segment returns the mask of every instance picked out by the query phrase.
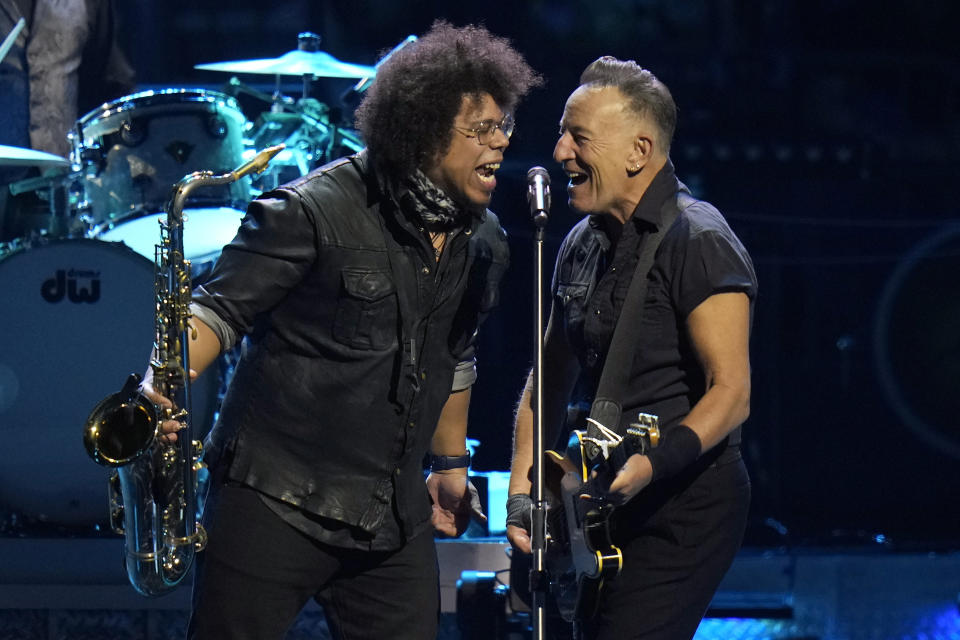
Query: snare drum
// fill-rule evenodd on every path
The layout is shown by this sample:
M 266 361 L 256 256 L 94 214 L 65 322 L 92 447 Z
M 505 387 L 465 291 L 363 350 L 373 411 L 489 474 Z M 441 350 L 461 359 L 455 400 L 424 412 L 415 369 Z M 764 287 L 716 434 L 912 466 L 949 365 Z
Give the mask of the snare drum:
M 173 185 L 193 171 L 209 170 L 217 174 L 229 172 L 243 163 L 243 136 L 246 120 L 235 99 L 219 92 L 197 89 L 165 89 L 137 93 L 106 104 L 84 116 L 78 123 L 73 138 L 73 162 L 82 167 L 85 175 L 82 184 L 84 195 L 79 206 L 89 218 L 95 229 L 93 236 L 142 215 L 156 214 L 164 209 Z M 186 203 L 187 207 L 226 207 L 243 210 L 251 198 L 249 177 L 230 184 L 200 189 Z
M 83 424 L 94 405 L 109 394 L 117 392 L 131 372 L 143 373 L 148 361 L 154 333 L 154 264 L 121 244 L 84 239 L 31 244 L 0 257 L 0 286 L 6 302 L 0 308 L 0 434 L 5 452 L 0 469 L 0 508 L 37 522 L 68 526 L 104 525 L 108 522 L 107 485 L 109 470 L 96 464 L 87 456 L 82 441 Z M 197 380 L 192 388 L 194 435 L 199 438 L 212 420 L 219 380 L 214 366 Z

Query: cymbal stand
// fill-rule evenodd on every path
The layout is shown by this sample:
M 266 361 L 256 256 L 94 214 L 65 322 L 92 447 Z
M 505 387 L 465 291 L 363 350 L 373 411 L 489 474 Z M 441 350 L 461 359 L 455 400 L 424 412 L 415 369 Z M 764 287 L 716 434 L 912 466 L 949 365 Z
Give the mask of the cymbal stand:
M 0 61 L 2 61 L 14 44 L 20 33 L 26 24 L 26 20 L 22 16 L 14 26 L 10 33 L 5 38 L 0 46 Z
M 312 52 L 316 52 L 320 50 L 321 37 L 315 33 L 307 31 L 298 34 L 298 50 Z M 336 146 L 335 142 L 338 136 L 338 123 L 332 118 L 328 118 L 326 123 L 330 129 L 327 147 L 322 152 L 322 157 L 326 160 L 330 160 L 333 150 Z M 310 97 L 312 85 L 314 78 L 313 74 L 303 74 L 302 79 L 302 89 L 301 104 L 305 107 L 299 111 L 306 111 L 305 105 Z M 311 158 L 311 165 L 315 160 L 315 158 Z
M 357 83 L 342 94 L 341 99 L 346 105 L 355 107 L 358 104 L 350 104 L 354 102 L 359 103 L 359 97 L 373 84 L 374 77 L 365 77 L 358 80 Z M 417 40 L 417 36 L 410 34 L 386 54 L 374 65 L 374 70 L 379 70 L 380 66 L 396 53 L 408 45 Z
M 298 34 L 298 51 L 316 52 L 320 50 L 321 37 L 315 33 L 307 31 Z M 306 99 L 310 97 L 311 85 L 314 77 L 313 74 L 308 73 L 302 75 L 302 99 Z
M 282 76 L 279 74 L 275 74 L 275 89 L 270 101 L 271 103 L 270 112 L 275 113 L 282 112 L 284 109 L 284 97 L 281 90 L 282 84 Z
M 293 99 L 282 94 L 281 89 L 281 75 L 277 74 L 275 91 L 271 94 L 263 92 L 248 85 L 235 76 L 232 76 L 225 86 L 224 92 L 231 96 L 236 97 L 242 93 L 253 97 L 260 101 L 271 104 L 270 112 L 281 112 L 293 104 Z

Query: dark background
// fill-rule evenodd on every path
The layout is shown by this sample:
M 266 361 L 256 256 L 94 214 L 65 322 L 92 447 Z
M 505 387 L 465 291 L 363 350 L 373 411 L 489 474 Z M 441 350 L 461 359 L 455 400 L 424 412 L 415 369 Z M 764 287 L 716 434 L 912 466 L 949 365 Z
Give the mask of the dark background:
M 754 483 L 755 537 L 772 534 L 767 517 L 784 524 L 795 542 L 887 544 L 900 548 L 952 546 L 959 540 L 960 432 L 957 427 L 960 392 L 960 220 L 952 189 L 960 174 L 960 54 L 955 33 L 960 6 L 953 2 L 761 1 L 590 0 L 441 2 L 238 0 L 228 3 L 142 0 L 122 4 L 122 39 L 143 88 L 187 86 L 219 89 L 231 75 L 193 70 L 197 63 L 275 57 L 295 48 L 298 31 L 311 30 L 323 36 L 322 49 L 345 61 L 370 64 L 409 34 L 422 34 L 438 16 L 458 25 L 482 21 L 492 32 L 509 37 L 548 82 L 519 108 L 518 125 L 493 203 L 511 237 L 513 264 L 504 284 L 502 307 L 484 328 L 470 432 L 481 441 L 474 467 L 487 471 L 509 467 L 511 414 L 532 352 L 532 238 L 523 189 L 525 170 L 536 163 L 551 170 L 555 197 L 545 250 L 548 271 L 561 238 L 577 219 L 565 204 L 563 175 L 550 157 L 563 104 L 587 63 L 604 54 L 637 60 L 670 86 L 681 112 L 672 156 L 679 175 L 697 195 L 717 205 L 753 255 L 760 281 L 752 342 L 753 410 L 745 429 L 745 447 Z M 349 80 L 320 80 L 314 94 L 336 109 Z M 272 92 L 270 76 L 240 76 L 248 84 Z M 299 81 L 290 77 L 284 91 L 297 96 Z

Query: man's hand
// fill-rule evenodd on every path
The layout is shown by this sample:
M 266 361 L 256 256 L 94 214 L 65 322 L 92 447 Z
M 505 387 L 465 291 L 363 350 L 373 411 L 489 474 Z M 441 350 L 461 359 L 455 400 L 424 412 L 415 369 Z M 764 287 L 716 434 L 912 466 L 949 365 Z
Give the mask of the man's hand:
M 652 482 L 653 469 L 649 460 L 646 456 L 634 453 L 618 471 L 608 490 L 608 497 L 617 504 L 624 504 L 634 497 Z
M 532 500 L 528 494 L 515 494 L 508 497 L 507 505 L 507 537 L 514 549 L 528 554 L 532 552 L 532 544 L 530 535 L 532 512 Z
M 483 511 L 477 491 L 469 481 L 465 469 L 455 469 L 451 470 L 432 472 L 425 481 L 433 504 L 431 522 L 436 532 L 448 537 L 458 537 L 464 533 L 472 518 L 483 524 L 487 519 Z
M 168 398 L 160 394 L 153 386 L 153 373 L 152 369 L 148 369 L 140 386 L 141 393 L 151 402 L 156 406 L 162 409 L 168 409 L 172 410 L 174 407 L 173 402 Z M 177 420 L 165 420 L 161 422 L 158 434 L 158 439 L 167 444 L 171 444 L 177 441 L 177 432 L 186 427 L 186 424 Z M 197 378 L 197 373 L 191 368 L 190 373 L 191 382 Z

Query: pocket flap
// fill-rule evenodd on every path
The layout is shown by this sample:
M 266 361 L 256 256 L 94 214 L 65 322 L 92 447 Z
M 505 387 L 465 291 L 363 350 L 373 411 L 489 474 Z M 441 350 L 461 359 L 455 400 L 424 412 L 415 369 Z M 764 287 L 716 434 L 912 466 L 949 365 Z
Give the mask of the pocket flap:
M 557 287 L 557 296 L 563 304 L 567 304 L 571 299 L 582 298 L 587 294 L 588 284 L 568 283 L 560 283 Z
M 344 289 L 350 296 L 367 301 L 375 301 L 395 292 L 395 285 L 389 273 L 385 271 L 357 270 L 345 269 L 341 272 Z

